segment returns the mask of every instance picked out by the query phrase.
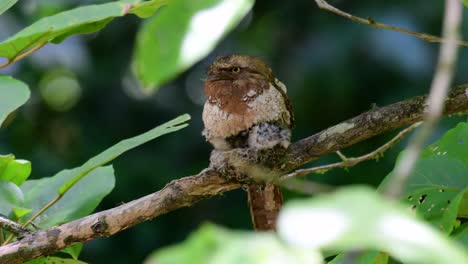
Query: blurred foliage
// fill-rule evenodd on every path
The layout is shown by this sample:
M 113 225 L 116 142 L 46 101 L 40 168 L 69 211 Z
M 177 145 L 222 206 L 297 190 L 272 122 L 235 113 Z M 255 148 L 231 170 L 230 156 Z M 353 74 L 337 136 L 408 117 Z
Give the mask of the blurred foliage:
M 5 180 L 0 180 L 0 214 L 4 215 L 8 215 L 11 213 L 12 209 L 13 208 L 24 202 L 24 196 L 23 194 L 17 185 L 9 181 Z
M 285 204 L 278 221 L 278 235 L 289 244 L 305 248 L 317 248 L 336 251 L 349 251 L 367 249 L 379 250 L 405 263 L 416 263 L 435 264 L 444 263 L 448 259 L 453 263 L 468 263 L 468 256 L 461 246 L 448 239 L 441 233 L 437 232 L 402 206 L 381 196 L 372 188 L 360 186 L 346 187 L 334 193 L 321 195 L 317 197 L 295 201 Z M 378 262 L 374 261 L 366 263 L 388 263 L 384 258 Z
M 11 155 L 0 155 L 0 179 L 3 180 L 9 181 L 19 186 L 30 176 L 31 172 L 31 163 L 26 160 L 19 160 L 15 159 L 14 155 L 10 154 Z
M 0 15 L 7 10 L 17 2 L 17 0 L 5 0 L 0 3 Z
M 39 84 L 39 91 L 42 99 L 48 107 L 55 111 L 67 111 L 71 109 L 79 101 L 81 94 L 81 87 L 76 78 L 72 72 L 61 69 L 54 71 L 48 72 L 41 80 Z
M 40 18 L 83 5 L 96 4 L 112 7 L 113 12 L 103 14 L 93 22 L 86 19 L 87 11 L 82 9 L 75 24 L 63 25 L 59 16 L 51 33 L 46 27 L 41 34 L 50 34 L 46 39 L 37 39 L 23 33 L 24 45 L 39 45 L 47 40 L 64 41 L 59 44 L 49 44 L 28 58 L 1 70 L 0 74 L 12 75 L 28 84 L 31 89 L 31 98 L 27 104 L 9 116 L 0 132 L 0 154 L 12 153 L 32 163 L 32 180 L 52 175 L 64 168 L 76 167 L 115 142 L 144 132 L 180 113 L 188 112 L 194 119 L 188 128 L 134 150 L 124 158 L 113 163 L 117 173 L 115 189 L 104 201 L 100 209 L 109 208 L 160 189 L 170 180 L 195 173 L 208 164 L 210 147 L 201 136 L 202 81 L 206 69 L 215 56 L 232 53 L 245 53 L 260 56 L 271 65 L 279 79 L 287 85 L 297 118 L 297 126 L 292 137 L 300 139 L 368 109 L 374 104 L 381 106 L 427 92 L 435 63 L 438 46 L 393 32 L 372 29 L 318 9 L 312 1 L 257 1 L 235 29 L 224 38 L 209 55 L 152 94 L 143 92 L 131 70 L 133 52 L 142 20 L 128 14 L 113 22 L 111 18 L 124 15 L 129 3 L 139 5 L 139 9 L 129 9 L 143 18 L 155 13 L 158 18 L 162 1 L 125 1 L 114 3 L 98 0 L 41 0 L 22 0 L 0 16 L 0 41 L 4 41 Z M 210 221 L 231 228 L 251 229 L 244 191 L 238 190 L 161 217 L 118 234 L 109 239 L 97 239 L 86 244 L 79 259 L 96 263 L 140 263 L 153 249 L 180 241 L 203 222 Z M 393 25 L 434 34 L 439 34 L 442 9 L 442 0 L 428 5 L 424 0 L 381 2 L 370 1 L 350 2 L 338 0 L 329 2 L 349 12 Z M 391 169 L 404 142 L 391 150 L 378 163 L 368 162 L 345 171 L 336 170 L 323 175 L 310 175 L 309 179 L 336 186 L 358 183 L 378 185 Z M 391 137 L 391 132 L 344 150 L 352 157 L 375 148 Z M 468 53 L 462 48 L 455 83 L 468 82 Z M 27 208 L 22 208 L 20 193 L 3 184 L 10 195 L 7 202 L 17 206 L 17 215 L 28 213 Z M 435 132 L 434 139 L 461 120 L 459 116 L 445 119 Z M 467 241 L 466 225 L 462 224 L 452 232 L 460 241 Z M 1 55 L 11 56 L 15 51 L 8 45 L 0 46 Z M 104 29 L 96 33 L 63 38 L 71 33 L 96 31 L 105 25 Z M 316 162 L 320 164 L 334 162 L 338 158 L 332 155 Z M 286 193 L 286 200 L 302 195 Z M 220 18 L 213 18 L 212 24 L 216 26 Z
M 467 218 L 468 214 L 468 196 L 466 192 L 468 187 L 468 122 L 461 122 L 454 128 L 448 131 L 442 138 L 425 148 L 412 173 L 406 186 L 402 200 L 420 215 L 446 234 L 450 234 L 459 224 L 459 219 Z M 392 176 L 392 171 L 384 180 L 381 187 L 384 187 Z M 400 162 L 399 158 L 396 163 Z
M 25 103 L 30 97 L 30 92 L 27 86 L 23 83 L 8 76 L 0 76 L 0 93 L 2 96 L 2 102 L 0 105 L 0 127 L 9 114 Z
M 203 226 L 185 242 L 178 245 L 158 250 L 148 259 L 147 263 L 175 264 L 180 263 L 298 263 L 318 264 L 323 263 L 318 250 L 349 251 L 371 248 L 381 250 L 382 254 L 374 251 L 359 256 L 357 264 L 386 264 L 389 260 L 389 255 L 405 263 L 441 264 L 448 259 L 455 264 L 463 264 L 468 262 L 468 256 L 461 246 L 454 243 L 422 221 L 401 205 L 380 196 L 372 188 L 359 186 L 345 188 L 332 194 L 321 195 L 320 197 L 292 201 L 285 204 L 278 221 L 278 234 L 272 233 L 237 232 L 224 230 L 210 225 Z M 328 263 L 348 263 L 345 253 Z
M 205 224 L 190 236 L 185 242 L 178 245 L 159 250 L 149 256 L 145 263 L 152 264 L 198 263 L 214 264 L 218 263 L 229 264 L 241 263 L 250 264 L 277 263 L 282 263 L 313 264 L 322 263 L 322 259 L 318 251 L 309 249 L 305 250 L 297 249 L 288 246 L 282 243 L 274 234 L 270 233 L 237 232 L 231 231 L 209 224 Z
M 29 261 L 25 262 L 25 264 L 87 264 L 84 262 L 73 259 L 66 259 L 57 257 L 47 256 L 48 257 L 43 257 Z
M 74 245 L 66 248 L 62 250 L 61 251 L 70 255 L 73 259 L 77 260 L 80 254 L 83 247 L 83 243 L 78 243 Z
M 80 7 L 69 10 L 50 16 L 45 17 L 32 24 L 6 40 L 0 43 L 0 56 L 9 59 L 13 59 L 23 52 L 29 49 L 40 46 L 49 42 L 57 44 L 61 42 L 66 38 L 72 35 L 77 34 L 91 33 L 100 30 L 106 26 L 113 18 L 125 15 L 129 12 L 131 5 L 120 1 L 97 5 L 92 5 Z
M 187 0 L 174 0 L 159 13 L 144 24 L 137 37 L 134 58 L 134 71 L 140 81 L 143 88 L 150 90 L 158 89 L 162 84 L 173 78 L 204 57 L 211 51 L 223 36 L 239 23 L 239 22 L 251 8 L 254 0 L 201 0 L 197 1 Z
M 36 226 L 43 229 L 68 222 L 87 215 L 93 211 L 104 197 L 114 188 L 115 182 L 114 171 L 111 165 L 97 168 L 91 172 L 73 188 L 59 201 L 38 217 L 34 222 Z M 73 178 L 74 174 L 70 173 L 63 173 L 63 171 L 53 177 L 46 177 L 36 180 L 30 180 L 25 182 L 21 187 L 24 197 L 24 201 L 20 206 L 31 209 L 31 213 L 23 216 L 19 222 L 23 223 L 30 219 L 33 213 L 37 212 L 45 205 L 57 197 L 57 190 Z

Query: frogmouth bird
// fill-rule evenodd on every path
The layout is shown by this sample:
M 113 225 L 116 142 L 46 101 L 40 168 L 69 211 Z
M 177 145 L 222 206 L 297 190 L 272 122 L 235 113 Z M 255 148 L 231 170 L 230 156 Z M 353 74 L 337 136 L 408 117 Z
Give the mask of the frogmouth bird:
M 269 66 L 257 57 L 246 55 L 229 55 L 216 58 L 208 70 L 204 88 L 207 99 L 204 105 L 203 114 L 204 129 L 203 134 L 215 149 L 222 151 L 238 148 L 252 148 L 260 150 L 278 148 L 286 149 L 291 143 L 291 130 L 294 124 L 294 118 L 292 108 L 286 92 L 286 86 L 275 77 Z M 278 186 L 268 183 L 254 184 L 248 186 L 249 204 L 255 230 L 269 230 L 274 229 L 277 214 L 282 203 L 282 196 Z

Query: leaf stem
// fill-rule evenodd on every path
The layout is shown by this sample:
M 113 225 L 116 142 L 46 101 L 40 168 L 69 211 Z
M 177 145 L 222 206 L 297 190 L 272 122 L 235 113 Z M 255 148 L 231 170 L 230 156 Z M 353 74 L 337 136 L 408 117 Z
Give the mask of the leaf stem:
M 4 63 L 0 65 L 0 69 L 4 68 L 15 62 L 20 60 L 26 57 L 45 46 L 48 42 L 46 42 L 41 44 L 40 44 L 18 55 L 8 60 Z
M 65 193 L 61 194 L 60 194 L 55 198 L 47 204 L 42 208 L 34 215 L 24 224 L 22 225 L 25 227 L 27 226 L 39 216 L 47 210 L 57 202 L 63 197 Z
M 59 194 L 59 195 L 43 207 L 35 214 L 25 223 L 21 226 L 24 228 L 28 226 L 30 224 L 38 217 L 47 210 L 51 207 L 57 202 L 65 195 L 63 194 Z M 13 238 L 13 234 L 12 234 L 3 242 L 2 246 L 8 244 Z

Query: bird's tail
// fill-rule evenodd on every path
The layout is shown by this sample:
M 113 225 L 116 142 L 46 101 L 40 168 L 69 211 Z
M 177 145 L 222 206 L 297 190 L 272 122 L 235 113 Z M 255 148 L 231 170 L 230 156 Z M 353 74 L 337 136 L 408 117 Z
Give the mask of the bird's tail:
M 275 230 L 278 214 L 282 206 L 283 200 L 282 194 L 279 186 L 272 184 L 252 184 L 248 186 L 248 199 L 253 226 L 256 231 L 270 231 Z

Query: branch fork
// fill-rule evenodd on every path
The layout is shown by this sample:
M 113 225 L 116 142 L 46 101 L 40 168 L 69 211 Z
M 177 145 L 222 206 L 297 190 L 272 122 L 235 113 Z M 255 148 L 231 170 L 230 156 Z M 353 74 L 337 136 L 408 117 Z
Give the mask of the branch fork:
M 203 170 L 198 174 L 181 178 L 170 182 L 162 189 L 154 193 L 117 207 L 90 215 L 56 227 L 31 233 L 20 240 L 0 247 L 0 264 L 19 263 L 55 252 L 79 242 L 84 242 L 99 237 L 112 235 L 130 227 L 183 207 L 191 206 L 200 201 L 241 187 L 235 177 L 245 177 L 244 173 L 239 171 L 234 167 L 225 163 L 227 154 L 235 155 L 249 162 L 259 161 L 268 166 L 277 156 L 265 156 L 255 154 L 251 149 L 235 153 L 225 153 L 211 158 L 212 166 Z M 321 157 L 385 132 L 413 124 L 423 119 L 425 108 L 426 96 L 420 96 L 390 105 L 371 110 L 309 137 L 305 138 L 294 143 L 281 155 L 276 166 L 271 167 L 277 173 L 283 175 Z M 453 88 L 445 102 L 445 115 L 468 112 L 468 84 Z M 348 128 L 339 130 L 335 127 Z M 318 187 L 307 185 L 313 188 Z

